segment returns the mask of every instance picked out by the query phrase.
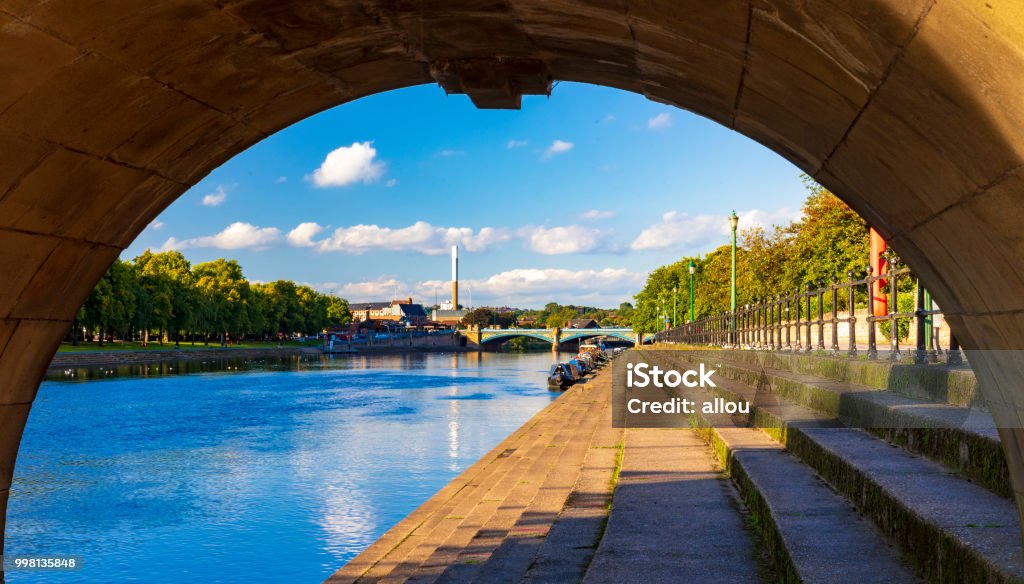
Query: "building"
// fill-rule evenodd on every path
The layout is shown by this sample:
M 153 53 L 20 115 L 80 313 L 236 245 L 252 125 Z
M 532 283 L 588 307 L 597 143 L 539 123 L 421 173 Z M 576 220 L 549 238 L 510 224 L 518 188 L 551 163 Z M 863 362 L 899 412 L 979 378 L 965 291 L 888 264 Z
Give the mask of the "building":
M 368 320 L 402 321 L 411 326 L 417 326 L 427 322 L 427 315 L 422 305 L 414 303 L 412 297 L 401 299 L 385 302 L 351 303 L 349 307 L 354 322 L 360 322 Z
M 454 310 L 441 308 L 443 309 L 434 309 L 431 316 L 431 320 L 449 326 L 457 326 L 469 311 L 465 309 Z
M 585 329 L 600 328 L 600 324 L 594 319 L 571 319 L 567 321 L 565 328 L 578 329 Z

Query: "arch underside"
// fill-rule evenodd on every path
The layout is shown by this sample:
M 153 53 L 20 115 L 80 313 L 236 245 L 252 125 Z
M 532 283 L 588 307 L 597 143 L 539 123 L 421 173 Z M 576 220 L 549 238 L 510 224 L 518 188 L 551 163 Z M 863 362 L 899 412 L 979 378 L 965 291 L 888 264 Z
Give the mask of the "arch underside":
M 553 340 L 551 334 L 545 335 L 542 333 L 531 333 L 524 332 L 520 333 L 516 333 L 502 334 L 484 337 L 480 343 L 485 344 L 495 342 L 501 343 L 516 338 L 529 338 L 539 340 L 550 344 Z
M 4 507 L 23 426 L 49 360 L 87 293 L 117 255 L 172 201 L 224 161 L 281 128 L 325 109 L 382 91 L 438 81 L 449 91 L 467 91 L 480 105 L 513 105 L 518 92 L 538 92 L 551 80 L 571 80 L 617 87 L 696 112 L 744 134 L 781 154 L 847 201 L 884 235 L 931 291 L 960 341 L 967 349 L 1020 349 L 1024 345 L 1024 232 L 1019 222 L 1024 163 L 1024 23 L 1015 0 L 653 0 L 645 2 L 534 0 L 411 4 L 392 1 L 313 3 L 302 0 L 170 0 L 166 2 L 51 0 L 0 0 L 0 322 L 0 513 Z M 971 361 L 1002 435 L 1019 502 L 1024 501 L 1024 385 L 1024 360 L 1007 351 L 971 354 Z
M 560 343 L 562 343 L 582 339 L 587 339 L 604 336 L 607 337 L 614 337 L 618 339 L 631 342 L 635 342 L 636 338 L 634 334 L 617 331 L 611 332 L 599 332 L 587 333 L 588 332 L 571 333 L 563 332 L 560 338 Z

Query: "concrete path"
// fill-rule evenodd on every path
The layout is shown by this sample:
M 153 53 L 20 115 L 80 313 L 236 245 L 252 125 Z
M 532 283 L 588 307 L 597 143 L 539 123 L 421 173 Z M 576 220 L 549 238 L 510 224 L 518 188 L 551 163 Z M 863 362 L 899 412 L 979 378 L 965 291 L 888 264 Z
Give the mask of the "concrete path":
M 586 584 L 604 584 L 638 582 L 759 582 L 757 553 L 753 539 L 745 524 L 739 501 L 731 482 L 724 477 L 706 443 L 690 429 L 630 429 L 625 432 L 625 446 L 618 485 L 608 526 L 585 580 Z

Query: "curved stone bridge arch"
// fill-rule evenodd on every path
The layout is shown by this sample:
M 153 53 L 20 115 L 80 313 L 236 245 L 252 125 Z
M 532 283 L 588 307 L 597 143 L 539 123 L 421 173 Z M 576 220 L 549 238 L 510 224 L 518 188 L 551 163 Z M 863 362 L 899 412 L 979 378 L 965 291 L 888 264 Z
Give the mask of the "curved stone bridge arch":
M 482 339 L 481 344 L 496 343 L 501 343 L 516 338 L 530 338 L 540 340 L 549 343 L 553 343 L 553 337 L 550 331 L 546 334 L 542 332 L 533 332 L 509 330 L 508 332 L 496 333 L 485 335 Z
M 226 159 L 291 123 L 333 106 L 382 91 L 440 80 L 448 91 L 467 91 L 480 106 L 514 106 L 517 93 L 544 91 L 550 79 L 589 82 L 633 91 L 704 115 L 775 150 L 842 197 L 884 234 L 932 292 L 966 349 L 1024 349 L 1024 238 L 1019 209 L 1024 175 L 1024 23 L 1017 0 L 660 0 L 636 1 L 498 0 L 460 4 L 381 0 L 323 3 L 300 0 L 172 0 L 156 3 L 121 0 L 0 0 L 0 400 L 0 514 L 5 506 L 21 432 L 45 368 L 79 305 L 112 260 L 168 204 Z M 970 358 L 1001 429 L 1019 504 L 1024 501 L 1024 387 L 1019 382 L 1024 366 L 1012 353 L 973 353 Z
M 604 336 L 612 337 L 634 343 L 635 346 L 638 336 L 629 329 L 613 330 L 597 330 L 590 332 L 586 329 L 562 329 L 560 337 L 560 343 L 583 339 L 587 339 Z M 653 335 L 644 335 L 645 342 L 653 338 Z

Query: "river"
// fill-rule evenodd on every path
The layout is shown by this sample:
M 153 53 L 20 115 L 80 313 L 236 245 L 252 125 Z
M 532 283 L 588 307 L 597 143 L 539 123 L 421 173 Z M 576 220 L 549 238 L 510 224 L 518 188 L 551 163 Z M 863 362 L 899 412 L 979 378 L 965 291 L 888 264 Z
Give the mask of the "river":
M 546 389 L 544 374 L 554 359 L 551 354 L 458 353 L 367 356 L 203 364 L 199 373 L 176 373 L 173 365 L 136 369 L 130 373 L 96 371 L 73 378 L 62 373 L 43 383 L 25 429 L 9 503 L 6 546 L 8 554 L 69 554 L 83 558 L 81 570 L 64 572 L 9 571 L 8 584 L 35 582 L 321 582 L 556 397 Z

